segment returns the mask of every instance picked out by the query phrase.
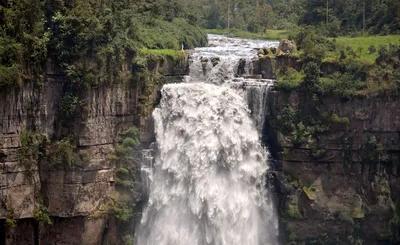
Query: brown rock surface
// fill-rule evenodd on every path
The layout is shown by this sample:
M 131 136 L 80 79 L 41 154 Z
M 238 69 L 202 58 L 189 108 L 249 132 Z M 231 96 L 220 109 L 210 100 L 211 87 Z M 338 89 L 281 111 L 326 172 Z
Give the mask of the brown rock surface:
M 139 99 L 142 89 L 128 84 L 107 84 L 90 87 L 82 92 L 79 100 L 84 102 L 76 115 L 67 123 L 62 121 L 61 101 L 63 96 L 62 85 L 64 76 L 48 70 L 44 85 L 40 86 L 27 82 L 19 88 L 0 88 L 0 193 L 1 200 L 0 211 L 0 221 L 4 222 L 7 217 L 17 220 L 16 227 L 0 226 L 0 237 L 7 237 L 0 244 L 39 244 L 71 244 L 102 244 L 103 233 L 116 232 L 115 225 L 113 229 L 106 229 L 108 217 L 94 219 L 90 218 L 101 206 L 109 201 L 109 197 L 115 193 L 115 162 L 106 158 L 110 154 L 115 153 L 115 146 L 119 139 L 119 133 L 134 125 L 142 127 L 142 132 L 145 141 L 153 139 L 153 128 L 139 111 Z M 24 131 L 45 133 L 52 140 L 60 139 L 67 135 L 74 134 L 76 141 L 77 153 L 84 157 L 81 163 L 70 167 L 53 165 L 44 159 L 26 168 L 18 162 L 18 150 L 20 146 L 20 134 Z M 188 64 L 186 58 L 178 62 L 163 60 L 156 67 L 163 75 L 149 98 L 149 104 L 153 105 L 163 83 L 180 81 L 181 76 L 187 73 Z M 34 210 L 40 205 L 45 205 L 53 221 L 53 225 L 40 227 L 34 219 Z M 118 234 L 106 234 L 112 245 L 120 238 Z
M 381 96 L 372 98 L 362 98 L 345 101 L 331 97 L 324 98 L 321 110 L 335 113 L 341 117 L 347 117 L 349 121 L 349 128 L 336 128 L 318 136 L 320 149 L 326 150 L 326 154 L 320 158 L 316 158 L 311 155 L 311 148 L 304 145 L 295 148 L 286 137 L 275 129 L 273 133 L 266 135 L 272 142 L 272 149 L 281 149 L 285 154 L 274 153 L 278 159 L 278 171 L 282 171 L 291 178 L 276 178 L 279 197 L 280 215 L 284 217 L 282 225 L 286 230 L 287 240 L 308 241 L 319 238 L 324 234 L 330 236 L 346 237 L 361 234 L 366 244 L 376 244 L 380 241 L 390 242 L 390 224 L 394 212 L 392 205 L 400 200 L 399 184 L 400 174 L 400 97 Z M 272 126 L 283 107 L 289 104 L 294 108 L 299 105 L 299 98 L 303 96 L 297 92 L 290 94 L 276 91 L 272 91 L 269 98 L 269 110 L 268 120 Z M 387 154 L 391 155 L 391 161 L 385 164 L 379 163 L 368 164 L 361 161 L 363 153 L 362 149 L 367 143 L 370 136 L 378 138 Z M 296 211 L 291 200 L 299 200 L 293 204 L 299 210 L 301 217 L 297 217 Z M 352 139 L 350 146 L 346 148 L 344 138 Z M 345 153 L 350 154 L 350 158 L 345 159 Z

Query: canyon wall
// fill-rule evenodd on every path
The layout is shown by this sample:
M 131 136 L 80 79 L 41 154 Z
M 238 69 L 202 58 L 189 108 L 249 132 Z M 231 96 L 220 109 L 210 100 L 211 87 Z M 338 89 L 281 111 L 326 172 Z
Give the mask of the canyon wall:
M 154 108 L 159 96 L 159 90 L 164 83 L 181 81 L 181 76 L 188 72 L 187 56 L 177 60 L 167 58 L 158 60 L 156 65 L 148 68 L 150 73 L 158 73 L 157 79 L 152 80 L 152 84 L 132 82 L 117 84 L 109 84 L 93 85 L 79 88 L 79 101 L 73 114 L 66 118 L 64 108 L 64 95 L 65 75 L 48 69 L 43 85 L 27 81 L 17 88 L 0 87 L 0 183 L 1 187 L 0 224 L 0 244 L 78 244 L 121 244 L 121 237 L 117 231 L 115 217 L 103 208 L 118 195 L 115 182 L 116 161 L 107 156 L 114 154 L 120 139 L 119 134 L 134 125 L 141 129 L 143 142 L 152 140 L 152 126 L 148 126 L 151 116 L 144 108 L 146 104 Z M 58 140 L 68 137 L 74 148 L 74 154 L 80 159 L 71 165 L 51 163 L 48 159 L 41 156 L 40 147 L 35 147 L 30 140 L 34 137 L 57 143 L 50 144 L 50 151 L 66 142 Z M 51 220 L 51 225 L 44 221 L 48 215 Z M 22 147 L 24 134 L 28 142 Z M 25 157 L 31 161 L 20 160 Z M 149 94 L 148 86 L 152 86 Z M 146 98 L 142 97 L 146 91 Z
M 289 132 L 282 130 L 283 119 L 282 112 L 289 109 L 293 111 L 301 110 L 308 121 L 314 117 L 314 107 L 316 102 L 301 88 L 291 92 L 286 92 L 276 88 L 271 90 L 268 96 L 267 117 L 263 136 L 273 155 L 275 171 L 271 173 L 271 180 L 276 190 L 284 244 L 396 244 L 400 242 L 399 206 L 400 202 L 400 100 L 399 96 L 356 97 L 351 99 L 344 99 L 337 96 L 324 95 L 318 105 L 318 113 L 327 115 L 336 122 L 329 122 L 328 130 L 316 134 L 315 140 L 305 133 L 305 139 L 300 145 L 294 141 L 302 136 L 300 120 L 293 122 L 297 125 L 295 131 Z M 255 62 L 255 72 L 266 78 L 274 78 L 274 70 L 287 65 L 297 69 L 300 64 L 294 59 L 287 57 L 265 58 Z M 334 67 L 325 64 L 320 70 L 330 72 Z

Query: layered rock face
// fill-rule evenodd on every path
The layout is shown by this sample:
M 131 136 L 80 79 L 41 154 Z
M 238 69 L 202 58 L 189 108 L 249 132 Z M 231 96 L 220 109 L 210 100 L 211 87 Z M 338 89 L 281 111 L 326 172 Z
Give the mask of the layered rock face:
M 264 134 L 277 161 L 276 171 L 272 178 L 275 184 L 278 196 L 280 214 L 286 242 L 292 244 L 309 244 L 312 240 L 313 244 L 358 244 L 362 240 L 366 244 L 395 244 L 399 229 L 398 215 L 399 211 L 397 206 L 400 199 L 400 99 L 396 97 L 390 97 L 384 96 L 372 98 L 362 98 L 345 101 L 338 98 L 328 97 L 322 100 L 321 111 L 333 113 L 348 119 L 347 126 L 333 126 L 327 132 L 319 134 L 317 138 L 318 150 L 325 153 L 316 156 L 314 148 L 310 144 L 295 145 L 289 140 L 292 135 L 283 134 L 275 123 L 284 107 L 299 108 L 304 95 L 300 92 L 286 93 L 279 91 L 272 91 L 269 97 L 269 113 Z
M 0 176 L 1 194 L 0 216 L 0 244 L 117 244 L 119 238 L 114 223 L 114 219 L 108 215 L 93 215 L 115 195 L 115 184 L 114 175 L 116 168 L 115 162 L 106 157 L 114 153 L 119 133 L 134 125 L 143 128 L 143 140 L 151 140 L 153 129 L 147 125 L 149 115 L 142 111 L 140 98 L 145 89 L 131 84 L 117 84 L 92 86 L 81 91 L 80 98 L 81 103 L 77 112 L 67 121 L 62 117 L 63 75 L 49 71 L 42 86 L 27 82 L 21 88 L 0 88 Z M 33 162 L 28 165 L 20 163 L 21 134 L 23 132 L 33 132 L 54 141 L 72 134 L 80 162 L 71 166 L 54 165 L 43 159 Z M 162 74 L 154 84 L 151 94 L 146 94 L 146 103 L 154 105 L 159 95 L 158 90 L 164 83 L 181 80 L 180 76 L 187 73 L 187 58 L 178 62 L 165 60 L 156 66 L 157 72 Z M 53 225 L 44 225 L 38 221 L 38 212 L 43 206 L 52 220 Z

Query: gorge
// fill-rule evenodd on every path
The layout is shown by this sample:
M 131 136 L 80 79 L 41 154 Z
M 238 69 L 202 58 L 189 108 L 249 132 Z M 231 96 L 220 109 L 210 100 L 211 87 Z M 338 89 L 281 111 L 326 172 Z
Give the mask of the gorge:
M 136 245 L 155 244 L 212 244 L 277 244 L 278 222 L 282 244 L 376 244 L 396 244 L 395 237 L 399 226 L 398 207 L 400 191 L 399 169 L 400 135 L 400 99 L 395 96 L 380 96 L 347 100 L 332 96 L 324 97 L 320 110 L 328 113 L 330 130 L 314 136 L 307 134 L 301 145 L 293 140 L 294 132 L 304 132 L 299 124 L 306 120 L 294 114 L 298 108 L 309 108 L 308 114 L 313 116 L 314 100 L 301 88 L 291 92 L 280 90 L 271 81 L 277 68 L 298 65 L 292 57 L 285 56 L 275 57 L 262 56 L 253 60 L 258 48 L 278 45 L 275 43 L 210 36 L 210 47 L 196 49 L 190 57 L 183 55 L 178 58 L 155 58 L 144 67 L 154 79 L 145 84 L 139 83 L 134 86 L 122 83 L 93 85 L 80 94 L 81 103 L 66 125 L 61 105 L 64 96 L 62 76 L 49 65 L 43 87 L 37 87 L 32 83 L 26 83 L 21 87 L 0 89 L 0 153 L 2 197 L 0 244 L 122 244 L 138 238 Z M 123 142 L 121 133 L 128 131 L 133 124 L 139 128 L 142 145 L 146 148 L 155 141 L 154 127 L 157 139 L 154 177 L 148 188 L 141 188 L 139 161 L 129 161 L 128 165 L 114 158 Z M 79 163 L 57 164 L 48 157 L 40 157 L 42 142 L 48 137 L 53 148 L 66 145 L 61 136 L 72 135 Z M 133 193 L 126 185 L 129 178 L 124 175 L 126 169 L 136 181 Z M 24 165 L 18 160 L 21 153 L 30 160 Z M 43 223 L 43 214 L 48 214 L 53 224 Z M 296 131 L 288 131 L 283 126 L 294 123 Z M 147 207 L 145 195 L 139 193 L 149 188 Z M 150 114 L 157 105 L 154 124 Z M 143 215 L 132 215 L 130 209 L 139 214 L 143 208 Z M 181 213 L 190 213 L 181 220 Z M 123 213 L 129 217 L 126 222 Z

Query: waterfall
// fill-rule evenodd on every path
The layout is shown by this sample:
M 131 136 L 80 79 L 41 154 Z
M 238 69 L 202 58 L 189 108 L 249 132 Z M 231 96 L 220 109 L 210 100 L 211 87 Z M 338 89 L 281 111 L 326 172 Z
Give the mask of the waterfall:
M 197 49 L 192 58 L 190 69 L 190 76 L 186 78 L 186 83 L 164 85 L 160 105 L 153 113 L 157 143 L 157 151 L 147 205 L 143 212 L 140 225 L 135 237 L 137 245 L 277 245 L 278 228 L 276 216 L 270 194 L 265 182 L 265 175 L 268 169 L 268 152 L 262 147 L 259 133 L 263 126 L 263 111 L 270 81 L 236 78 L 239 60 L 254 55 L 254 45 L 262 45 L 257 41 L 252 41 L 214 36 L 210 36 L 210 43 L 215 42 L 215 47 Z

